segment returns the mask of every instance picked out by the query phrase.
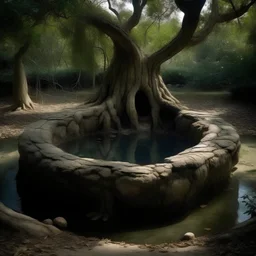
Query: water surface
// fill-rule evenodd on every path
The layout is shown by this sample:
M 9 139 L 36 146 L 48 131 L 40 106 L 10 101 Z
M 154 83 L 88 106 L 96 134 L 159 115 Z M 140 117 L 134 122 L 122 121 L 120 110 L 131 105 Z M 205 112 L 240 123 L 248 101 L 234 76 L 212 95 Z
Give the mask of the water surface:
M 88 136 L 67 142 L 59 146 L 66 152 L 82 157 L 92 158 L 113 161 L 121 161 L 135 163 L 143 165 L 152 163 L 163 162 L 164 158 L 175 155 L 184 150 L 194 145 L 190 140 L 174 133 L 152 133 L 146 132 L 144 133 L 116 134 L 105 135 L 101 134 Z

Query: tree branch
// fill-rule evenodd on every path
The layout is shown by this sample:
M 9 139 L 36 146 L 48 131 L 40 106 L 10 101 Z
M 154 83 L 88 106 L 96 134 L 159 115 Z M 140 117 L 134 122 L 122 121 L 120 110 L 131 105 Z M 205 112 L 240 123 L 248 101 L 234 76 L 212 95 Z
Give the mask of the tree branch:
M 123 28 L 125 31 L 130 32 L 139 22 L 140 21 L 142 12 L 144 8 L 147 3 L 147 0 L 132 0 L 133 8 L 133 13 L 127 21 L 127 22 L 124 23 Z
M 236 14 L 236 16 L 238 16 L 237 13 L 236 7 L 233 1 L 234 0 L 228 0 L 233 9 Z M 237 20 L 240 27 L 241 25 L 239 18 L 237 18 Z
M 198 25 L 199 21 L 199 17 L 203 6 L 206 0 L 200 2 L 196 0 L 196 3 L 189 1 L 188 6 L 185 1 L 175 1 L 179 3 L 178 7 L 185 13 L 182 23 L 182 26 L 179 32 L 174 39 L 164 46 L 159 50 L 147 58 L 149 62 L 153 68 L 158 69 L 162 63 L 166 61 L 175 55 L 187 46 L 191 39 Z M 192 9 L 191 7 L 192 4 Z
M 212 10 L 211 14 L 208 20 L 203 28 L 195 34 L 191 40 L 188 46 L 194 46 L 204 41 L 213 30 L 216 25 L 222 23 L 229 22 L 242 16 L 251 8 L 252 5 L 256 3 L 256 0 L 251 0 L 250 4 L 244 5 L 243 5 L 239 8 L 223 14 L 219 14 L 219 10 Z M 217 5 L 217 0 L 212 0 L 212 5 Z
M 121 23 L 121 21 L 119 13 L 116 9 L 112 7 L 111 2 L 111 0 L 107 0 L 108 4 L 108 6 L 109 10 L 113 12 L 116 16 L 120 23 Z
M 211 7 L 211 12 L 207 21 L 202 29 L 193 36 L 189 44 L 187 45 L 190 47 L 198 44 L 205 40 L 205 39 L 213 30 L 216 24 L 216 20 L 218 19 L 219 13 L 219 9 L 218 0 L 212 0 Z
M 256 3 L 256 0 L 251 0 L 251 2 L 250 3 L 246 5 L 242 5 L 239 9 L 233 10 L 227 13 L 223 14 L 220 15 L 217 20 L 217 23 L 220 23 L 229 22 L 244 15 L 249 10 L 252 5 Z
M 166 14 L 168 10 L 166 8 L 166 10 L 161 13 L 161 14 L 156 16 L 147 28 L 145 29 L 144 34 L 144 45 L 146 45 L 146 40 L 148 31 L 154 24 L 157 20 L 160 22 L 161 18 Z M 170 14 L 171 16 L 171 13 Z
M 79 19 L 80 21 L 90 25 L 94 26 L 102 32 L 109 36 L 115 45 L 116 46 L 117 46 L 124 51 L 132 54 L 137 48 L 136 44 L 132 41 L 127 33 L 120 27 L 116 24 L 105 18 L 92 15 L 83 15 L 85 16 L 80 16 Z

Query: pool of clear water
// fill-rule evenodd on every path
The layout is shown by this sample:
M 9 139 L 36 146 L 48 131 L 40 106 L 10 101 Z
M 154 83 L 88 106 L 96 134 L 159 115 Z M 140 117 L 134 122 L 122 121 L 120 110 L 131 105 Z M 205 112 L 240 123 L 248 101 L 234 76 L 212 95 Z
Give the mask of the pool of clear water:
M 115 233 L 107 234 L 107 237 L 113 240 L 134 243 L 149 243 L 156 244 L 178 240 L 185 233 L 191 231 L 197 236 L 224 231 L 232 227 L 236 224 L 244 221 L 251 217 L 245 214 L 246 209 L 245 205 L 242 201 L 242 196 L 256 191 L 256 136 L 241 136 L 242 144 L 240 161 L 237 166 L 238 170 L 234 173 L 229 186 L 223 193 L 207 204 L 196 209 L 180 221 L 171 225 L 127 231 L 121 230 Z M 139 138 L 135 138 L 133 134 L 125 138 L 114 136 L 105 139 L 102 136 L 89 138 L 95 144 L 90 144 L 88 140 L 64 143 L 62 148 L 74 154 L 84 157 L 95 157 L 95 152 L 100 159 L 115 160 L 123 160 L 134 162 L 145 163 L 162 161 L 167 156 L 175 154 L 183 149 L 187 142 L 176 142 L 164 136 L 160 135 L 149 139 L 148 135 L 143 135 Z M 0 201 L 9 207 L 17 211 L 21 211 L 20 200 L 17 193 L 15 178 L 18 168 L 17 139 L 0 140 Z M 175 150 L 161 152 L 160 148 L 170 145 L 177 145 Z M 131 146 L 121 146 L 115 142 L 119 141 L 128 140 L 127 144 Z M 140 152 L 145 152 L 141 157 L 136 155 Z M 156 156 L 153 155 L 157 152 Z

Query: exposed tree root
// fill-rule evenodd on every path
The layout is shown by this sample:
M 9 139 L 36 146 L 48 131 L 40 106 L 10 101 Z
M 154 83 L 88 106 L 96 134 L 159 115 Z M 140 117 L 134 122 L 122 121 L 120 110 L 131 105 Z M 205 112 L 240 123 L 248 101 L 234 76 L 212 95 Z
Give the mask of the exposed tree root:
M 106 132 L 112 128 L 119 130 L 119 131 L 128 127 L 123 127 L 123 123 L 129 123 L 132 125 L 128 128 L 139 130 L 144 128 L 141 126 L 138 114 L 138 110 L 136 109 L 135 98 L 138 89 L 135 93 L 131 94 L 121 102 L 114 97 L 110 97 L 99 104 L 97 99 L 95 102 L 87 103 L 86 106 L 88 107 L 87 112 L 89 117 L 95 115 L 95 110 L 97 113 L 98 118 L 99 116 L 99 121 L 103 128 Z M 150 125 L 152 129 L 162 128 L 162 124 L 165 120 L 161 120 L 159 114 L 162 107 L 167 107 L 174 112 L 178 112 L 182 107 L 178 100 L 173 97 L 165 87 L 161 87 L 156 90 L 157 96 L 154 95 L 154 92 L 150 91 L 147 93 L 151 107 L 151 115 L 149 118 Z M 123 122 L 125 118 L 128 119 L 127 122 Z
M 180 103 L 170 92 L 166 87 L 159 73 L 160 71 L 153 68 L 148 62 L 147 57 L 144 57 L 138 48 L 134 45 L 131 45 L 132 51 L 127 53 L 122 47 L 115 46 L 114 58 L 106 73 L 102 87 L 93 95 L 88 100 L 86 104 L 88 108 L 95 107 L 101 108 L 100 121 L 103 125 L 103 129 L 106 130 L 113 128 L 120 130 L 125 125 L 129 124 L 130 128 L 138 130 L 143 129 L 143 125 L 140 122 L 147 119 L 152 129 L 162 128 L 166 120 L 161 120 L 160 113 L 162 109 L 167 109 L 175 116 L 183 107 Z M 143 119 L 138 113 L 138 105 L 136 105 L 136 96 L 138 92 L 146 96 L 139 100 L 144 101 L 146 97 L 149 103 L 148 110 L 149 116 Z M 145 107 L 146 102 L 140 102 L 141 106 Z
M 124 89 L 120 88 L 120 82 L 114 86 L 104 85 L 105 87 L 109 86 L 110 88 L 103 88 L 97 92 L 87 101 L 86 105 L 88 108 L 88 113 L 94 114 L 94 110 L 98 109 L 99 113 L 98 114 L 100 122 L 103 126 L 104 131 L 113 128 L 120 130 L 123 128 L 123 123 L 130 123 L 130 128 L 138 130 L 143 129 L 140 123 L 140 119 L 136 107 L 135 98 L 138 91 L 142 91 L 146 96 L 151 108 L 148 112 L 152 114 L 148 118 L 151 128 L 154 129 L 162 128 L 165 121 L 160 119 L 160 111 L 164 108 L 174 113 L 178 113 L 183 107 L 179 101 L 169 92 L 160 76 L 155 76 L 150 83 L 149 79 L 142 82 L 149 82 L 149 84 L 132 87 L 131 83 L 127 83 L 127 81 L 123 81 L 123 85 Z M 112 91 L 111 95 L 107 94 Z M 146 103 L 141 102 L 142 105 Z
M 35 108 L 35 103 L 33 103 L 33 102 L 30 98 L 30 96 L 26 101 L 17 103 L 12 105 L 10 108 L 12 108 L 9 110 L 14 111 L 15 111 L 20 108 L 20 109 L 25 110 L 34 110 Z
M 12 210 L 8 208 L 0 202 L 0 226 L 3 227 L 7 227 L 11 229 L 26 233 L 30 235 L 38 237 L 42 237 L 59 234 L 61 231 L 53 226 L 44 224 L 28 216 L 15 212 Z

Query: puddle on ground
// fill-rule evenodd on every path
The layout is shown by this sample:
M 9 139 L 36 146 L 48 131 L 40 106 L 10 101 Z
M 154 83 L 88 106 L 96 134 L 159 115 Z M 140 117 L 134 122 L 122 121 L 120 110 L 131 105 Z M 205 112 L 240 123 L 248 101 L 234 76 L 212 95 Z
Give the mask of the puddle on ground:
M 252 192 L 256 192 L 256 136 L 241 136 L 242 144 L 240 162 L 237 166 L 238 170 L 234 174 L 228 188 L 219 196 L 210 202 L 204 207 L 194 210 L 191 214 L 181 221 L 177 223 L 163 227 L 126 232 L 121 231 L 117 233 L 106 236 L 112 240 L 123 241 L 131 243 L 147 243 L 156 244 L 178 240 L 185 232 L 193 232 L 198 236 L 208 234 L 212 234 L 224 231 L 232 227 L 237 223 L 247 220 L 249 216 L 245 214 L 246 208 L 242 201 L 241 196 Z M 15 178 L 18 167 L 17 139 L 0 140 L 0 201 L 9 207 L 20 212 L 20 201 L 16 191 Z M 137 161 L 136 156 L 136 151 L 134 147 L 130 154 L 129 159 Z M 156 161 L 166 156 L 160 152 L 157 157 L 150 158 L 150 161 Z M 84 147 L 82 142 L 72 150 L 80 152 L 80 145 Z M 123 150 L 129 151 L 128 147 L 124 148 L 116 147 L 115 152 Z M 150 151 L 146 154 L 139 161 L 148 161 L 145 156 L 150 156 Z M 159 142 L 154 152 L 159 151 Z M 146 140 L 142 139 L 146 143 L 153 143 Z M 104 144 L 102 140 L 99 140 L 99 144 Z M 112 160 L 116 158 L 116 154 Z

